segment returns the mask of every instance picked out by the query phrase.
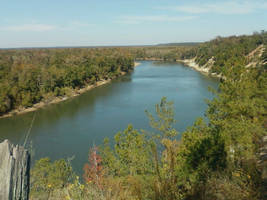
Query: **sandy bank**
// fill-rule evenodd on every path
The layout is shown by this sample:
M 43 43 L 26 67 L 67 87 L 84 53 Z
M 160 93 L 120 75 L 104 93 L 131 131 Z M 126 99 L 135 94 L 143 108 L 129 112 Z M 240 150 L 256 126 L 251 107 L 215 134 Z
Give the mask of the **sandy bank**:
M 134 67 L 136 67 L 140 65 L 142 63 L 138 62 L 134 62 Z
M 221 78 L 223 77 L 219 74 L 214 73 L 210 73 L 211 67 L 213 63 L 213 61 L 211 58 L 204 66 L 200 66 L 195 62 L 195 58 L 193 58 L 191 59 L 177 60 L 177 62 L 181 62 L 187 66 L 188 66 L 206 75 L 210 75 L 214 77 Z
M 209 75 L 220 78 L 221 76 L 217 74 L 213 73 L 210 73 L 210 70 L 213 63 L 213 61 L 211 58 L 208 62 L 208 63 L 203 66 L 199 66 L 195 61 L 195 58 L 191 58 L 193 59 L 176 60 L 176 62 L 178 62 L 183 63 L 183 64 L 192 68 L 206 75 Z M 147 61 L 164 61 L 168 62 L 169 61 L 174 62 L 171 60 L 166 60 L 158 58 L 145 58 L 142 60 Z M 136 64 L 138 64 L 137 66 L 140 64 L 138 63 Z
M 206 67 L 205 66 L 201 67 L 196 63 L 194 58 L 192 59 L 186 59 L 182 60 L 178 60 L 176 61 L 181 62 L 190 67 L 200 72 L 207 74 L 209 74 L 210 68 Z
M 56 97 L 50 100 L 45 100 L 35 104 L 31 107 L 27 108 L 18 108 L 11 111 L 5 114 L 0 116 L 0 118 L 11 117 L 13 116 L 22 114 L 35 111 L 46 106 L 51 104 L 55 104 L 66 100 L 77 96 L 90 90 L 97 87 L 108 83 L 111 82 L 112 79 L 107 79 L 109 80 L 101 80 L 97 82 L 93 85 L 89 85 L 83 88 L 75 90 L 73 90 L 71 95 L 70 96 Z M 121 76 L 125 75 L 127 73 L 125 72 L 121 72 Z

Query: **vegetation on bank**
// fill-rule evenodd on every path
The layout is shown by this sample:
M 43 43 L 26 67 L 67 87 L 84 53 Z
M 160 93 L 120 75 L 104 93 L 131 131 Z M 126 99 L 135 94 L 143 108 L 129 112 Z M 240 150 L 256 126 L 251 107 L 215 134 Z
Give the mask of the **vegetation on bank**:
M 265 38 L 265 34 L 243 37 L 233 37 L 221 39 L 217 45 L 215 40 L 196 48 L 199 53 L 203 47 L 209 51 L 211 56 L 222 59 L 217 53 L 225 54 L 224 60 L 220 65 L 226 78 L 222 80 L 215 99 L 208 102 L 208 109 L 206 113 L 208 122 L 200 118 L 182 134 L 181 140 L 177 140 L 178 131 L 173 128 L 175 122 L 173 104 L 164 97 L 155 108 L 155 112 L 146 112 L 154 131 L 150 132 L 135 129 L 131 124 L 123 131 L 116 134 L 113 141 L 105 140 L 102 146 L 92 148 L 89 153 L 88 162 L 84 168 L 84 182 L 80 180 L 71 169 L 69 162 L 62 160 L 52 162 L 47 158 L 37 161 L 32 171 L 31 195 L 33 199 L 46 198 L 48 194 L 52 196 L 60 194 L 61 198 L 72 199 L 121 199 L 190 200 L 196 199 L 211 200 L 215 199 L 222 200 L 227 199 L 232 200 L 263 199 L 265 187 L 261 169 L 258 163 L 262 137 L 267 134 L 266 126 L 267 88 L 266 57 L 266 50 L 258 60 L 258 64 L 253 67 L 247 67 L 244 60 L 249 52 L 263 43 L 259 42 L 254 47 L 254 38 Z M 228 47 L 236 47 L 241 44 L 246 44 L 230 52 L 237 51 L 237 56 L 228 56 Z M 213 50 L 222 47 L 220 51 Z M 244 48 L 249 50 L 243 52 Z
M 166 45 L 168 46 L 159 46 L 139 47 L 135 47 L 127 48 L 129 52 L 134 58 L 136 60 L 154 60 L 171 61 L 175 61 L 183 59 L 185 59 L 188 51 L 189 52 L 194 51 L 194 49 L 198 46 L 194 45 L 190 45 L 182 46 L 183 45 L 175 46 L 170 46 Z
M 156 60 L 173 61 L 177 61 L 187 59 L 196 59 L 194 60 L 201 68 L 205 65 L 210 62 L 211 64 L 211 68 L 210 73 L 222 74 L 226 73 L 228 66 L 233 66 L 240 65 L 245 66 L 251 63 L 255 63 L 256 65 L 260 61 L 266 65 L 267 61 L 267 32 L 265 31 L 259 32 L 261 33 L 256 32 L 252 35 L 235 36 L 227 37 L 217 37 L 213 40 L 196 45 L 184 46 L 162 46 L 144 47 L 140 47 L 130 48 L 129 50 L 135 59 L 140 60 Z M 257 50 L 254 52 L 252 51 Z
M 4 114 L 14 109 L 27 107 L 31 107 L 32 105 L 41 101 L 46 101 L 48 102 L 55 97 L 70 95 L 75 90 L 86 86 L 95 84 L 98 80 L 105 80 L 114 78 L 118 76 L 123 72 L 131 71 L 134 65 L 132 57 L 128 55 L 128 51 L 117 48 L 86 49 L 82 48 L 73 48 L 69 49 L 36 49 L 14 50 L 0 50 L 0 115 Z
M 196 57 L 195 62 L 201 66 L 205 65 L 210 59 L 212 61 L 211 72 L 213 73 L 222 74 L 227 73 L 227 67 L 232 66 L 240 65 L 245 66 L 252 62 L 259 63 L 259 61 L 263 60 L 263 56 L 266 55 L 267 36 L 267 32 L 263 31 L 260 33 L 254 33 L 253 35 L 245 36 L 247 35 L 241 36 L 235 36 L 223 38 L 224 37 L 218 37 L 211 41 L 202 44 L 190 53 L 188 53 L 189 58 Z M 250 54 L 258 47 L 262 47 L 257 50 L 259 51 L 254 52 L 255 56 Z
M 55 97 L 70 96 L 75 90 L 86 86 L 95 84 L 97 81 L 111 79 L 120 75 L 121 72 L 127 72 L 133 68 L 133 60 L 153 60 L 176 61 L 185 59 L 194 58 L 196 63 L 202 67 L 208 63 L 212 64 L 211 65 L 210 73 L 221 74 L 224 78 L 229 66 L 246 66 L 250 65 L 256 67 L 255 65 L 260 63 L 266 67 L 267 59 L 267 32 L 263 31 L 249 36 L 234 36 L 225 38 L 219 37 L 209 42 L 201 43 L 197 45 L 184 45 L 175 46 L 171 45 L 163 46 L 133 47 L 109 48 L 93 48 L 45 49 L 5 50 L 0 50 L 0 116 L 15 109 L 27 108 L 41 101 L 45 102 L 49 102 Z

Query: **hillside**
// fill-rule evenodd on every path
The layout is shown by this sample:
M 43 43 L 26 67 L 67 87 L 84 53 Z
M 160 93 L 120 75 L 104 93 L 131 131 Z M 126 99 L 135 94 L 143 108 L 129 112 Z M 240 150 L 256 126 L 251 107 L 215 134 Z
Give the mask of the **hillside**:
M 266 64 L 266 60 L 267 32 L 263 32 L 261 33 L 256 33 L 252 35 L 248 36 L 233 36 L 224 38 L 222 37 L 218 37 L 212 41 L 201 44 L 195 49 L 192 51 L 187 52 L 186 58 L 194 59 L 195 63 L 204 68 L 210 68 L 209 71 L 210 73 L 223 74 L 225 73 L 227 67 L 237 65 L 241 65 L 252 66 L 256 67 L 258 63 L 259 65 Z

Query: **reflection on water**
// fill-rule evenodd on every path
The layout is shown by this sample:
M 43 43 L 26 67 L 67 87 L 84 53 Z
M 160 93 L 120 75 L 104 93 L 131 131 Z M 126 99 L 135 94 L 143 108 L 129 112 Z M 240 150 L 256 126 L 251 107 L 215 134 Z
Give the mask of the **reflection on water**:
M 176 128 L 180 131 L 184 131 L 186 127 L 191 125 L 197 117 L 203 116 L 206 106 L 204 99 L 208 98 L 212 98 L 212 94 L 208 91 L 208 87 L 217 87 L 218 80 L 203 75 L 189 68 L 177 63 L 168 63 L 145 61 L 136 68 L 134 72 L 111 82 L 110 84 L 103 85 L 79 96 L 54 105 L 50 105 L 37 111 L 36 118 L 29 139 L 33 142 L 33 146 L 35 153 L 34 159 L 48 156 L 54 159 L 70 157 L 75 155 L 75 159 L 73 162 L 74 169 L 81 171 L 83 165 L 86 161 L 89 147 L 95 144 L 101 144 L 104 137 L 113 137 L 115 133 L 126 128 L 129 123 L 133 124 L 135 128 L 149 129 L 148 121 L 144 113 L 145 108 L 153 112 L 154 105 L 159 102 L 162 96 L 166 96 L 170 100 L 174 101 L 176 116 L 178 122 Z M 34 113 L 29 113 L 9 118 L 0 119 L 0 141 L 7 138 L 13 142 L 22 144 L 31 122 Z

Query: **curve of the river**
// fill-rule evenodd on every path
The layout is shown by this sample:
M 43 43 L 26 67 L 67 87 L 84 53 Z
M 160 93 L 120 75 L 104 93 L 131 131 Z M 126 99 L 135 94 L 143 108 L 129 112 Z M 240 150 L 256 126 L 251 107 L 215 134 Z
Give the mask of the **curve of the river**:
M 98 87 L 79 96 L 57 104 L 48 106 L 37 111 L 35 120 L 29 138 L 33 145 L 33 160 L 43 157 L 49 157 L 53 159 L 64 158 L 75 156 L 75 158 L 72 162 L 75 170 L 80 171 L 87 160 L 89 147 L 95 144 L 101 144 L 105 137 L 113 137 L 115 133 L 126 128 L 129 123 L 133 124 L 134 128 L 141 129 L 149 129 L 149 122 L 143 110 L 154 111 L 154 104 L 158 103 L 163 95 L 174 102 L 177 123 L 176 127 L 179 131 L 183 131 L 194 122 L 197 117 L 203 116 L 207 107 L 204 99 L 210 99 L 214 96 L 209 92 L 208 87 L 218 87 L 218 80 L 205 76 L 198 72 L 190 68 L 177 63 L 167 63 L 147 61 L 143 61 L 133 72 L 117 79 L 108 84 Z M 33 112 L 13 117 L 0 119 L 0 142 L 5 139 L 8 139 L 14 143 L 23 143 L 26 133 L 30 126 L 33 116 Z

